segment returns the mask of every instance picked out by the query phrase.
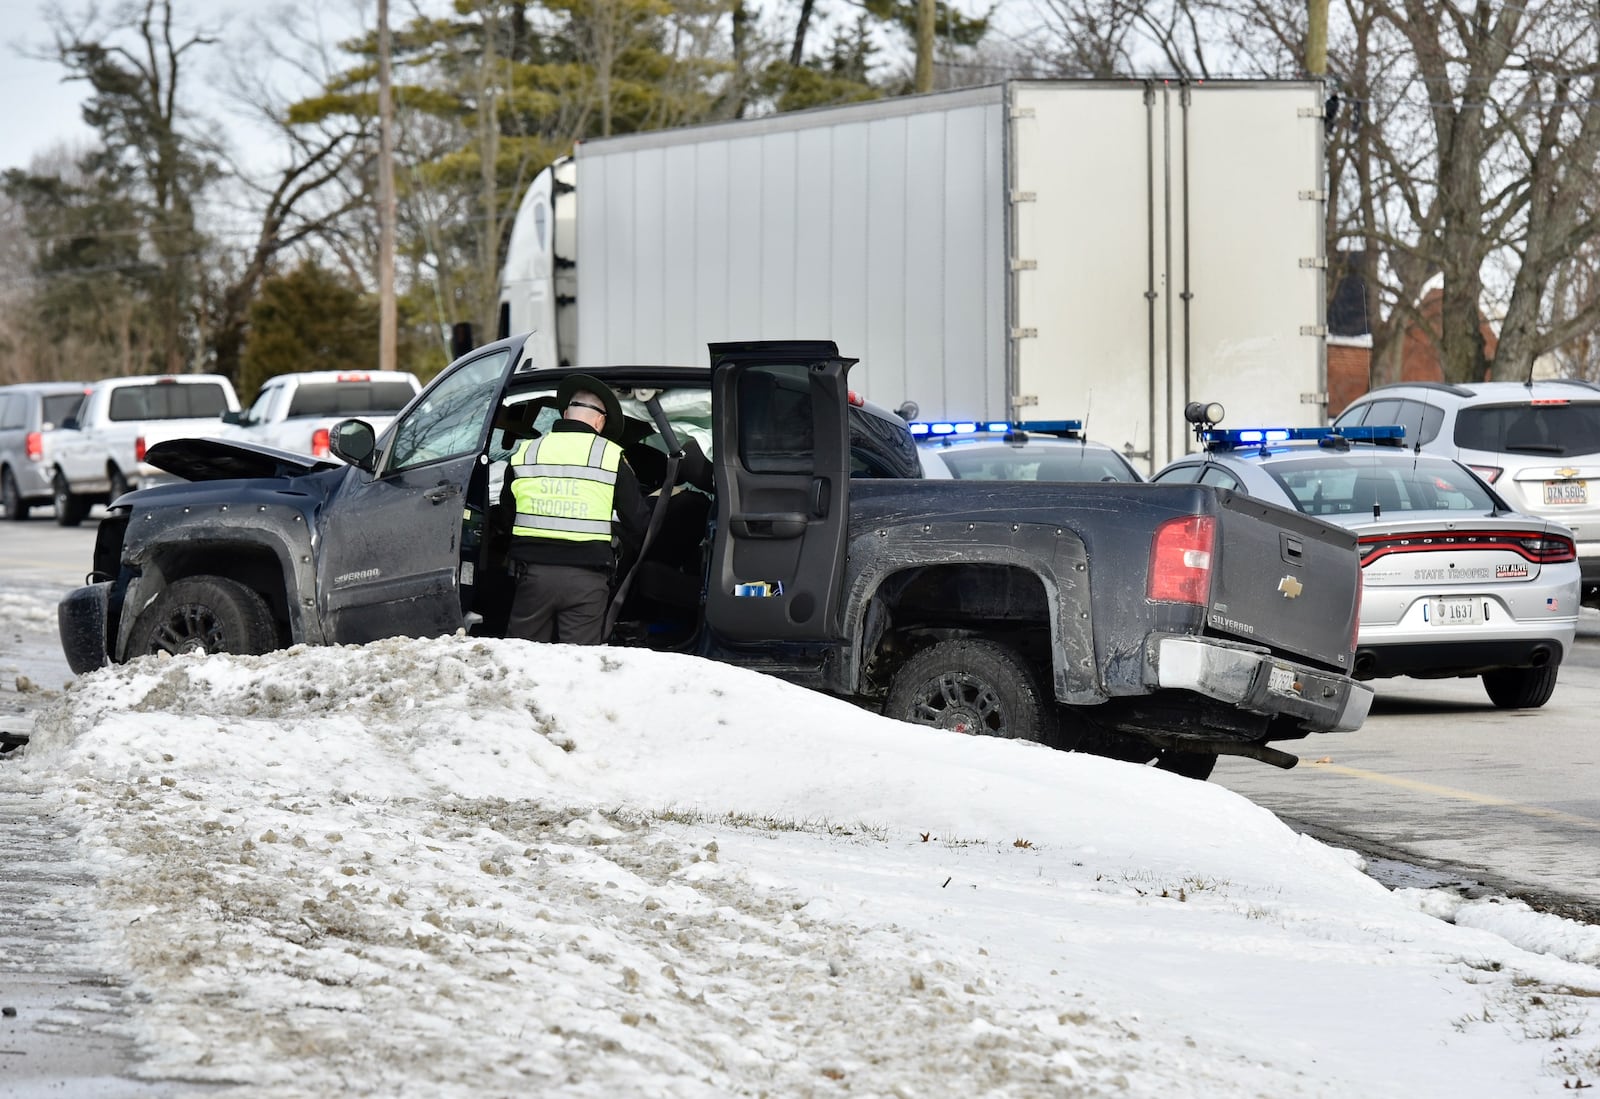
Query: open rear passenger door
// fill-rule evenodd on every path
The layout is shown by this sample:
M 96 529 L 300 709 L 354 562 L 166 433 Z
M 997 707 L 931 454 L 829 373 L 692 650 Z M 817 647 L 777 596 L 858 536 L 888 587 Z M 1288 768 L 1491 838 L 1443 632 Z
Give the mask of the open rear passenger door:
M 713 633 L 726 640 L 827 641 L 841 637 L 839 620 L 848 510 L 849 456 L 847 371 L 857 360 L 841 358 L 832 341 L 764 341 L 711 345 L 714 461 L 717 519 L 706 599 L 706 621 Z

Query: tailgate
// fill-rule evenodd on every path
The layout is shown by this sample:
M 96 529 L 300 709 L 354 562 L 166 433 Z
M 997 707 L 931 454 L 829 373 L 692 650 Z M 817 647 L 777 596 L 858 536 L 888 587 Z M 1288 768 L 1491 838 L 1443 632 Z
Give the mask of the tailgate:
M 1357 614 L 1359 563 L 1355 533 L 1341 527 L 1228 490 L 1218 490 L 1218 532 L 1207 631 L 1265 645 L 1275 652 L 1342 669 L 1348 668 Z

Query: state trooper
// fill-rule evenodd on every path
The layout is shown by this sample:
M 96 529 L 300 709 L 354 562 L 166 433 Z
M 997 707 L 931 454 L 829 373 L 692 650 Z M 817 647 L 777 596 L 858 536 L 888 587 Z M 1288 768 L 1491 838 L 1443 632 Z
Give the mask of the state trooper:
M 513 513 L 508 557 L 516 582 L 507 632 L 510 637 L 575 644 L 602 644 L 618 542 L 636 554 L 648 523 L 649 512 L 636 479 L 617 441 L 624 427 L 620 403 L 608 385 L 582 374 L 566 377 L 557 391 L 556 406 L 563 414 L 544 435 L 524 441 L 512 455 L 501 499 L 507 513 Z

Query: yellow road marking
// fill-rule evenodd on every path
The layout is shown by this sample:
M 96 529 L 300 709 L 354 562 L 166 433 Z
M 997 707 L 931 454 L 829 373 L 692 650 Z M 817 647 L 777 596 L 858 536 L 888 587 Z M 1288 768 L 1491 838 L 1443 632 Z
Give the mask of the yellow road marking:
M 1319 769 L 1402 789 L 1490 807 L 1507 809 L 1524 815 L 1600 831 L 1600 821 L 1542 807 L 1527 805 L 1500 797 L 1334 764 L 1314 764 Z

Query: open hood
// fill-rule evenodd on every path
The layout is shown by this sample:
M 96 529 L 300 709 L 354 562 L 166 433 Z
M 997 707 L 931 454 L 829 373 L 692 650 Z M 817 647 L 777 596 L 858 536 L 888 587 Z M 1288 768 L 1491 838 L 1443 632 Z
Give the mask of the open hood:
M 150 447 L 143 459 L 146 463 L 192 482 L 243 478 L 248 479 L 302 476 L 314 472 L 343 468 L 344 462 L 315 458 L 257 444 L 210 438 L 186 438 L 160 442 Z

